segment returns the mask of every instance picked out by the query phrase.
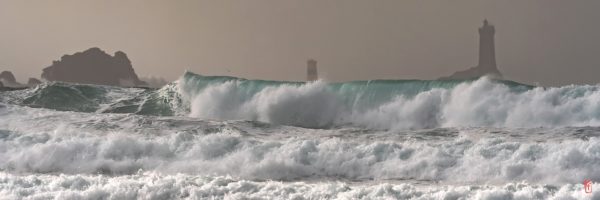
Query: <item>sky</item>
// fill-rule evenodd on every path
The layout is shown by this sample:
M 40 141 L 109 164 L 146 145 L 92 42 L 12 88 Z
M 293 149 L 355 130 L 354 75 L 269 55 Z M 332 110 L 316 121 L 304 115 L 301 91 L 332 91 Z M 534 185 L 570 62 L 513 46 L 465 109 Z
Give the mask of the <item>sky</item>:
M 92 47 L 99 47 L 111 54 L 121 50 L 128 55 L 138 75 L 163 77 L 174 81 L 187 70 L 204 75 L 225 75 L 256 79 L 279 80 L 304 80 L 306 76 L 306 59 L 317 59 L 320 78 L 330 81 L 385 79 L 434 79 L 477 65 L 478 29 L 486 17 L 496 28 L 496 56 L 498 67 L 507 79 L 525 83 L 552 86 L 571 84 L 595 84 L 600 82 L 600 22 L 600 1 L 574 0 L 570 1 L 556 0 L 499 1 L 493 0 L 429 0 L 376 0 L 372 1 L 352 0 L 216 0 L 212 1 L 194 0 L 163 1 L 155 0 L 61 0 L 47 1 L 25 0 L 0 0 L 0 70 L 11 70 L 22 83 L 30 77 L 40 77 L 42 70 L 63 55 L 82 51 Z

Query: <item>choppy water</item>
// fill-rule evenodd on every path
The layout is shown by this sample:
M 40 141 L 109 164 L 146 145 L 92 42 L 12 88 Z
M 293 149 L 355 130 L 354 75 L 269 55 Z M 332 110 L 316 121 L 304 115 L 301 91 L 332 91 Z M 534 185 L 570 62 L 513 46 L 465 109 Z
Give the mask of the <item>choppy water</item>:
M 511 82 L 484 79 L 463 81 L 425 81 L 413 80 L 334 83 L 317 82 L 308 84 L 289 82 L 256 81 L 227 77 L 207 77 L 186 73 L 180 80 L 158 90 L 52 83 L 25 90 L 0 92 L 0 199 L 323 199 L 600 199 L 600 130 L 600 86 L 568 86 L 557 88 L 539 88 Z M 584 193 L 582 184 L 584 179 L 595 181 L 593 194 Z

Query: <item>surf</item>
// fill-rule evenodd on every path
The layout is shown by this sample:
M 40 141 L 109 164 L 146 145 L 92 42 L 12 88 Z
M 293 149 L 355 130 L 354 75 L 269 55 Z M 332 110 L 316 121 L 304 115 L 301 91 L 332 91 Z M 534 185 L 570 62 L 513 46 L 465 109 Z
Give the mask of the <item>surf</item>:
M 180 79 L 160 89 L 126 88 L 103 86 L 60 83 L 55 82 L 43 84 L 31 89 L 2 92 L 2 102 L 32 107 L 39 107 L 65 111 L 105 113 L 128 113 L 155 116 L 178 116 L 212 120 L 246 120 L 301 127 L 327 129 L 349 126 L 381 130 L 406 130 L 447 127 L 547 127 L 596 126 L 600 124 L 600 87 L 596 85 L 574 85 L 559 87 L 537 87 L 504 80 L 497 80 L 486 77 L 470 80 L 380 80 L 331 83 L 322 80 L 313 82 L 290 82 L 254 80 L 223 76 L 204 76 L 186 72 Z

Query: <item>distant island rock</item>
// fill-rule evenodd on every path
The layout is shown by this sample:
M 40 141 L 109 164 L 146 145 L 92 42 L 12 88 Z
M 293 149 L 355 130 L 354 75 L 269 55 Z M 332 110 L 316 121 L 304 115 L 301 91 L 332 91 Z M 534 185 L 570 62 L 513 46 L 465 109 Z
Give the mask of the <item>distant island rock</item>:
M 41 81 L 35 78 L 30 78 L 28 81 L 27 85 L 30 86 L 34 86 L 38 85 L 42 83 Z
M 117 51 L 114 56 L 109 55 L 99 48 L 95 47 L 82 52 L 79 52 L 72 55 L 63 55 L 59 61 L 54 61 L 52 65 L 43 69 L 42 78 L 49 81 L 57 81 L 77 83 L 120 86 L 142 86 L 147 84 L 138 78 L 125 52 Z
M 497 68 L 490 68 L 478 66 L 474 67 L 472 67 L 466 70 L 456 72 L 449 76 L 440 78 L 440 80 L 464 80 L 477 78 L 485 76 L 489 76 L 490 77 L 499 79 L 502 78 L 502 74 L 500 72 Z
M 9 87 L 19 87 L 20 85 L 16 80 L 16 79 L 12 72 L 8 71 L 2 71 L 4 72 L 0 73 L 0 81 L 3 85 L 4 88 L 4 86 Z

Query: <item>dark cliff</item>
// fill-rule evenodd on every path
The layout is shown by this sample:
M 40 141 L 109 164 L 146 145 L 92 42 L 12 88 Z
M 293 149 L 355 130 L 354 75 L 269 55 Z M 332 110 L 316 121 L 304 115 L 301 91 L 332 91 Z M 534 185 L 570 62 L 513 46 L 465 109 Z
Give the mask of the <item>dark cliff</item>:
M 8 71 L 2 71 L 4 72 L 0 73 L 0 82 L 4 83 L 3 84 L 3 86 L 11 87 L 15 87 L 20 85 L 16 80 L 16 79 L 12 72 Z
M 33 86 L 38 85 L 42 83 L 41 81 L 35 78 L 30 78 L 28 81 L 27 85 L 29 86 Z
M 138 78 L 126 54 L 120 51 L 116 52 L 114 56 L 108 54 L 98 48 L 91 48 L 85 51 L 76 53 L 72 55 L 63 55 L 59 61 L 54 61 L 52 65 L 43 69 L 42 78 L 49 81 L 57 81 L 77 83 L 106 85 L 125 86 L 138 86 L 146 84 Z

